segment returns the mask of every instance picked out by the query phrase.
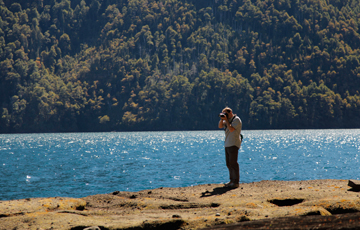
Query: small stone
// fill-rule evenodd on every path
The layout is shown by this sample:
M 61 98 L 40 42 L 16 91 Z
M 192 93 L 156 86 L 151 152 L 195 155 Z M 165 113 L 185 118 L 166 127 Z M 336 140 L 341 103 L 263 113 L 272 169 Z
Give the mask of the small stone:
M 176 214 L 175 214 L 171 217 L 174 218 L 181 218 L 181 216 Z
M 216 213 L 216 216 L 220 216 L 220 213 Z
M 82 230 L 102 230 L 97 226 L 91 226 L 93 227 L 89 227 Z

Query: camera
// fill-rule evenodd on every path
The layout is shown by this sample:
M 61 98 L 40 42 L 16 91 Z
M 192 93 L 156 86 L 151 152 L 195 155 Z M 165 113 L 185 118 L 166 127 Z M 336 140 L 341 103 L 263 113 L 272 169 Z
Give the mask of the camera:
M 221 113 L 220 112 L 219 117 L 227 117 L 228 119 L 228 114 L 226 113 Z

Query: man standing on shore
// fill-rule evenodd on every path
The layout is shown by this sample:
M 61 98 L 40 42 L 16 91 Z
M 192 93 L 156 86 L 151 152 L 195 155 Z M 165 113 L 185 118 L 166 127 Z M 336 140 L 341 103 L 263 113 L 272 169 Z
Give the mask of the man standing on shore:
M 235 188 L 239 187 L 240 176 L 238 160 L 238 151 L 240 148 L 242 140 L 241 135 L 242 123 L 240 118 L 235 114 L 233 114 L 232 109 L 228 107 L 225 107 L 220 115 L 220 119 L 218 127 L 225 130 L 225 148 L 226 164 L 229 170 L 230 182 L 226 183 L 224 187 Z

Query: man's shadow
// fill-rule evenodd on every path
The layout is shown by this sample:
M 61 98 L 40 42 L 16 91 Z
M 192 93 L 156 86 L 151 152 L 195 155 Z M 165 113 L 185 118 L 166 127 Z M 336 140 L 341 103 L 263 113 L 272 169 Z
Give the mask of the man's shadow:
M 214 188 L 212 192 L 209 192 L 208 190 L 202 193 L 201 198 L 206 197 L 208 197 L 216 195 L 221 195 L 225 193 L 234 189 L 236 188 L 224 187 L 216 187 L 218 188 Z

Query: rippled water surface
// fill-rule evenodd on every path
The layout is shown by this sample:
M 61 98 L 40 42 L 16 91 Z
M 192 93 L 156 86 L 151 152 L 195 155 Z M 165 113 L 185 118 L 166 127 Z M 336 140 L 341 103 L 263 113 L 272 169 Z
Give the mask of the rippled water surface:
M 0 135 L 0 200 L 19 199 L 31 197 L 48 197 L 59 196 L 82 197 L 94 194 L 105 193 L 116 191 L 136 191 L 161 187 L 179 187 L 211 183 L 220 183 L 228 181 L 228 173 L 225 165 L 223 143 L 224 135 L 223 131 L 187 131 L 182 132 L 132 132 L 90 133 L 32 134 L 6 134 Z M 244 139 L 239 156 L 241 182 L 245 183 L 264 180 L 300 180 L 323 179 L 360 179 L 360 173 L 359 157 L 360 151 L 360 129 L 352 130 L 297 130 L 243 131 Z

